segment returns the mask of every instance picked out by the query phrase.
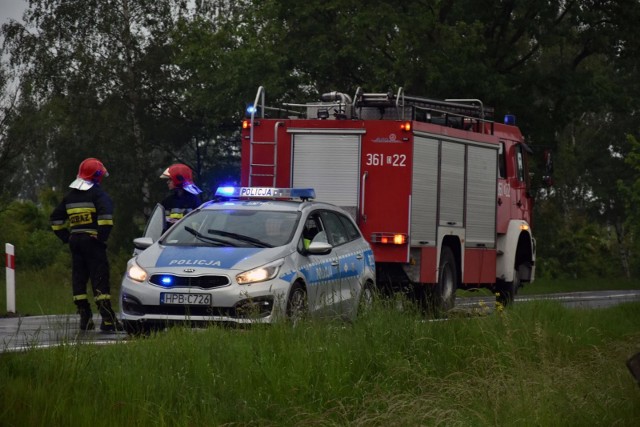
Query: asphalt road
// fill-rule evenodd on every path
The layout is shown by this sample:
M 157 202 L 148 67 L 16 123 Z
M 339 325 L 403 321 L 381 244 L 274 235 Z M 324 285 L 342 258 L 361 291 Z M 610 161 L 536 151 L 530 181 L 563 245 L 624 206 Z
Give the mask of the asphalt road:
M 33 348 L 46 348 L 54 346 L 82 343 L 91 343 L 97 345 L 123 342 L 127 336 L 125 332 L 111 333 L 103 333 L 98 330 L 82 332 L 78 328 L 78 315 L 63 315 L 35 316 L 4 318 L 0 318 L 0 352 L 11 352 L 22 351 Z M 536 300 L 556 300 L 571 308 L 584 309 L 603 308 L 629 301 L 640 301 L 640 290 L 623 291 L 585 292 L 516 297 L 516 302 Z M 480 297 L 458 298 L 456 305 L 456 310 L 474 310 L 481 306 L 483 310 L 491 310 L 494 305 L 494 296 L 481 296 Z M 94 321 L 96 325 L 100 325 L 100 318 L 96 315 Z

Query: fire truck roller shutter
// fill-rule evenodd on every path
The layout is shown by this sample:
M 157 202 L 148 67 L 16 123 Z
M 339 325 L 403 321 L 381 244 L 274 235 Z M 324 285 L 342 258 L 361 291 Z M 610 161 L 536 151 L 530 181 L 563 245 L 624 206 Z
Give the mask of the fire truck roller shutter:
M 439 141 L 422 137 L 415 137 L 413 157 L 414 157 L 412 176 L 411 237 L 411 245 L 434 245 L 436 241 L 436 226 L 438 191 L 437 187 L 438 175 Z
M 465 246 L 470 247 L 484 247 L 495 248 L 496 224 L 496 192 L 498 153 L 497 147 L 489 147 L 469 145 L 468 150 L 467 176 L 466 230 L 466 239 Z
M 292 187 L 309 188 L 314 188 L 317 200 L 338 205 L 347 211 L 355 218 L 358 204 L 359 184 L 360 134 L 346 134 L 295 133 L 293 138 Z
M 441 145 L 441 167 L 439 200 L 440 204 L 439 220 L 440 226 L 451 227 L 463 227 L 464 202 L 465 162 L 465 145 L 449 141 L 443 141 Z

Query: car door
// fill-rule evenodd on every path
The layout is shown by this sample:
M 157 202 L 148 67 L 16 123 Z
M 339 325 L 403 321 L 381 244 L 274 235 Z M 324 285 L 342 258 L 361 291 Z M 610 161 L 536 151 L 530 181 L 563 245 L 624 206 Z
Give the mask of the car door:
M 162 236 L 165 224 L 165 209 L 161 204 L 157 204 L 148 220 L 142 237 L 150 238 L 154 242 L 158 241 L 161 236 Z M 135 247 L 132 255 L 137 256 L 143 249 Z
M 363 249 L 358 246 L 354 239 L 361 236 L 348 218 L 344 217 L 341 213 L 329 211 L 322 211 L 322 218 L 326 228 L 329 240 L 333 247 L 333 255 L 337 258 L 338 280 L 333 282 L 330 290 L 331 294 L 330 299 L 334 314 L 342 316 L 349 316 L 358 298 L 360 290 L 360 280 L 364 267 L 364 258 Z
M 327 254 L 306 254 L 306 261 L 307 289 L 309 308 L 311 312 L 318 316 L 326 316 L 331 314 L 335 309 L 331 304 L 333 292 L 332 289 L 339 280 L 339 265 L 337 257 L 333 250 Z M 326 229 L 319 211 L 313 211 L 306 217 L 302 238 L 302 245 L 307 246 L 312 242 L 322 241 L 323 242 L 329 242 Z

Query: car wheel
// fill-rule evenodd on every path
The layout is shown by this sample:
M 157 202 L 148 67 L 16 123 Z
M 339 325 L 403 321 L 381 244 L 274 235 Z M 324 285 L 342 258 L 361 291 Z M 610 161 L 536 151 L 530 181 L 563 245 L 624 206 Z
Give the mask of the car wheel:
M 291 289 L 287 303 L 287 318 L 294 326 L 296 325 L 307 316 L 308 312 L 307 295 L 305 288 L 299 283 L 295 283 Z
M 375 292 L 372 283 L 366 282 L 362 289 L 359 301 L 357 312 L 358 316 L 364 315 L 372 310 L 375 299 Z

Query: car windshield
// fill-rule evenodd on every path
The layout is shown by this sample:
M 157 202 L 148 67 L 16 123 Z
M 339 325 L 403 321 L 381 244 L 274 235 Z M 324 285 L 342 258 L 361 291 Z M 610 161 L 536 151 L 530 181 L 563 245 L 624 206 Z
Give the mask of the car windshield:
M 295 231 L 299 217 L 299 213 L 291 212 L 256 210 L 243 210 L 230 209 L 212 210 L 204 209 L 186 217 L 173 227 L 161 243 L 167 245 L 190 246 L 258 247 L 273 247 L 282 246 L 290 242 Z

